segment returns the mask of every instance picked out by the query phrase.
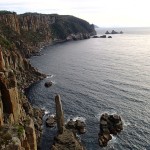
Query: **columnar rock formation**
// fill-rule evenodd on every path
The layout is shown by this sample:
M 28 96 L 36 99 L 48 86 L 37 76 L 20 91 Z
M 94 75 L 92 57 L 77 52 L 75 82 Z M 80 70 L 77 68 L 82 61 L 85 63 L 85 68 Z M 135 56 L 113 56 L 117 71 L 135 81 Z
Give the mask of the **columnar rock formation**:
M 34 111 L 25 97 L 22 92 L 23 85 L 29 85 L 33 80 L 33 82 L 42 78 L 45 77 L 45 76 L 36 71 L 26 60 L 25 58 L 23 59 L 19 53 L 19 52 L 14 50 L 10 51 L 6 51 L 5 48 L 0 47 L 0 52 L 0 129 L 1 127 L 0 136 L 0 149 L 8 149 L 15 148 L 16 146 L 16 150 L 21 150 L 19 149 L 24 148 L 30 150 L 37 150 L 37 141 L 39 136 L 40 138 L 40 132 L 39 134 L 40 127 L 34 127 L 36 123 L 40 120 L 42 123 L 42 118 L 38 118 L 35 120 L 34 118 L 34 124 L 33 121 L 34 115 Z M 7 135 L 9 139 L 6 143 L 6 135 Z M 25 104 L 28 104 L 28 107 L 25 107 Z M 12 141 L 16 140 L 19 142 L 14 142 Z M 17 80 L 17 78 L 19 79 L 21 80 Z M 26 118 L 31 118 L 29 119 Z
M 58 94 L 55 98 L 56 108 L 56 116 L 57 122 L 58 134 L 54 139 L 54 143 L 51 149 L 52 150 L 85 150 L 85 149 L 77 138 L 76 136 L 71 130 L 67 129 L 66 128 L 64 122 L 64 116 L 62 107 L 61 100 L 59 95 Z
M 56 118 L 58 131 L 61 135 L 63 133 L 64 123 L 64 114 L 62 109 L 62 105 L 60 95 L 58 95 L 55 97 L 56 111 Z

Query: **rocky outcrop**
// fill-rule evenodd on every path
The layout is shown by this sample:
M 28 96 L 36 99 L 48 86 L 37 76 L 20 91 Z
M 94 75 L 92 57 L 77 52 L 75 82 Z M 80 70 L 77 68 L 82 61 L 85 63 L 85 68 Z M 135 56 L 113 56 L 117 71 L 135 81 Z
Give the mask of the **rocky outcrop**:
M 104 115 L 103 113 L 100 119 L 100 127 L 99 140 L 99 144 L 102 148 L 103 147 L 107 146 L 108 141 L 112 139 L 112 138 L 111 134 L 116 135 L 119 133 L 123 130 L 123 123 L 120 116 L 116 114 L 110 115 L 109 116 L 106 112 Z
M 114 30 L 110 31 L 112 32 L 106 31 L 105 34 L 123 34 L 123 32 L 122 31 L 118 32 Z
M 73 121 L 71 118 L 69 122 L 67 122 L 66 127 L 68 129 L 69 129 L 75 133 L 84 134 L 86 131 L 86 126 L 85 122 L 81 121 L 82 120 L 77 120 Z
M 46 126 L 51 128 L 55 126 L 56 122 L 56 116 L 49 116 L 46 120 Z
M 57 122 L 58 134 L 54 139 L 54 143 L 51 149 L 52 150 L 85 150 L 85 149 L 77 138 L 74 132 L 66 128 L 64 122 L 64 116 L 62 107 L 61 100 L 59 95 L 58 94 L 55 98 L 56 108 L 56 118 Z
M 27 139 L 29 145 L 31 150 L 37 150 L 37 144 L 35 131 L 34 124 L 33 120 L 31 118 L 27 118 L 29 119 L 26 121 L 25 127 L 25 131 Z
M 0 22 L 3 22 L 5 25 L 10 27 L 11 29 L 12 27 L 12 31 L 13 30 L 19 34 L 20 34 L 20 30 L 18 16 L 15 12 L 11 12 L 7 13 L 8 12 L 4 13 L 1 13 L 0 11 Z
M 110 34 L 109 31 L 106 31 L 105 34 Z

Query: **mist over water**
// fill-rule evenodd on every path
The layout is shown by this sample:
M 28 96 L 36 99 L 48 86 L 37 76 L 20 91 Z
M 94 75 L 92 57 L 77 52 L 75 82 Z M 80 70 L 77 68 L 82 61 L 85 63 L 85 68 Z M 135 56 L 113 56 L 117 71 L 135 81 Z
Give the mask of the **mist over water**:
M 123 34 L 112 35 L 112 39 L 92 38 L 87 40 L 67 42 L 65 43 L 52 46 L 46 48 L 40 53 L 44 54 L 40 56 L 35 56 L 30 59 L 31 63 L 42 72 L 50 75 L 49 78 L 44 79 L 44 80 L 34 84 L 29 88 L 27 94 L 30 100 L 33 105 L 45 109 L 46 113 L 55 114 L 55 107 L 54 98 L 57 93 L 61 95 L 65 117 L 66 122 L 69 118 L 83 117 L 81 118 L 85 120 L 87 127 L 87 132 L 83 135 L 79 137 L 88 150 L 100 150 L 98 149 L 111 150 L 113 149 L 118 150 L 150 150 L 150 145 L 149 141 L 150 137 L 150 63 L 150 28 L 140 28 L 140 31 L 135 28 L 126 28 L 115 30 L 126 32 Z M 112 113 L 117 113 L 122 116 L 124 123 L 124 130 L 118 135 L 113 137 L 106 148 L 100 148 L 98 144 L 99 122 L 100 115 L 105 112 Z M 42 150 L 48 150 L 53 141 L 52 140 L 57 131 L 56 127 L 49 129 L 44 126 L 44 132 L 42 140 Z M 50 80 L 54 82 L 53 86 L 49 88 L 44 88 L 44 83 Z M 98 34 L 104 34 L 107 29 L 97 29 Z

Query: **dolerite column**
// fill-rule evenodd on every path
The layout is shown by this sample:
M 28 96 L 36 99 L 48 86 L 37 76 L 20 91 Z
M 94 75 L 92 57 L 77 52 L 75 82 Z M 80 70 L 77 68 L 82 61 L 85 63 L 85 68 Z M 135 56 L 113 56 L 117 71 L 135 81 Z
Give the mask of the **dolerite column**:
M 56 111 L 57 125 L 58 131 L 61 135 L 63 133 L 64 121 L 64 115 L 63 111 L 62 106 L 60 95 L 56 95 L 55 99 L 56 107 Z

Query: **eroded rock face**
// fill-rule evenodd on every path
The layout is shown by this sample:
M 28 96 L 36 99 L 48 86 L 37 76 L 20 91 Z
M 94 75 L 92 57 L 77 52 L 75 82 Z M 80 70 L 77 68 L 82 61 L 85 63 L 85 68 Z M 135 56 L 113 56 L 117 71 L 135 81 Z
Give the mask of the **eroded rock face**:
M 99 140 L 99 144 L 102 148 L 103 147 L 107 146 L 108 141 L 112 139 L 112 138 L 111 134 L 116 135 L 119 133 L 123 130 L 123 123 L 120 116 L 116 114 L 110 115 L 109 116 L 106 112 L 104 115 L 103 113 L 100 119 L 100 127 Z
M 27 138 L 28 144 L 29 142 L 30 148 L 32 150 L 37 150 L 36 136 L 35 132 L 34 123 L 32 119 L 30 117 L 29 120 L 26 121 L 28 121 L 26 126 L 25 127 L 25 131 Z
M 36 109 L 33 109 L 32 107 L 25 96 L 23 95 L 22 90 L 24 85 L 28 86 L 30 84 L 45 77 L 45 75 L 43 75 L 36 70 L 24 59 L 22 57 L 17 51 L 7 51 L 7 53 L 5 49 L 0 48 L 0 64 L 1 68 L 0 75 L 0 127 L 8 125 L 7 129 L 8 131 L 12 129 L 15 123 L 16 124 L 21 124 L 22 126 L 21 131 L 25 130 L 24 131 L 24 137 L 17 136 L 17 132 L 20 132 L 20 129 L 16 130 L 16 128 L 14 128 L 14 135 L 16 131 L 15 140 L 16 140 L 18 144 L 14 145 L 9 141 L 3 145 L 0 142 L 0 146 L 4 147 L 5 150 L 7 149 L 9 150 L 12 148 L 20 150 L 20 149 L 33 150 L 37 150 L 37 140 L 39 144 L 42 130 L 41 128 L 42 122 L 42 117 L 43 115 L 40 110 Z M 29 123 L 24 126 L 26 118 L 29 115 L 31 119 L 32 118 Z M 34 124 L 33 122 L 34 119 Z

